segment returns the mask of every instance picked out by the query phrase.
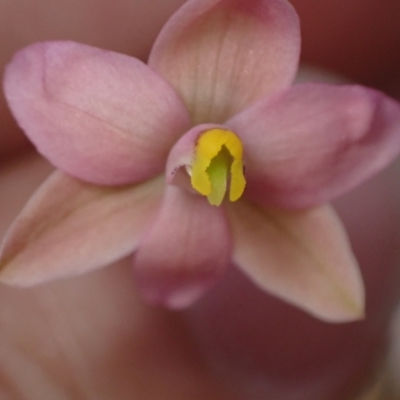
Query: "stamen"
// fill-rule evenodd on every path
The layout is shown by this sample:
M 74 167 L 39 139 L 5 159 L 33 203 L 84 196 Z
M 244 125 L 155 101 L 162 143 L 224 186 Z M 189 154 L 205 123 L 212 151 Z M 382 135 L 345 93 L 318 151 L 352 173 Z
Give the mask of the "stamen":
M 243 147 L 241 142 L 237 135 L 228 130 L 216 128 L 207 131 L 202 134 L 198 140 L 195 150 L 195 155 L 191 172 L 191 183 L 194 189 L 203 195 L 207 197 L 210 204 L 218 206 L 221 204 L 229 186 L 229 201 L 237 201 L 241 196 L 244 190 L 246 182 L 243 173 Z

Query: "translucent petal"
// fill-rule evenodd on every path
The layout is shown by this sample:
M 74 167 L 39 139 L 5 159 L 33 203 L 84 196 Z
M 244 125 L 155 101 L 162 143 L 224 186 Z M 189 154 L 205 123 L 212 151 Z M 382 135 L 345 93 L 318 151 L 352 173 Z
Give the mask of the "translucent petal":
M 329 206 L 325 206 L 305 211 L 292 212 L 262 208 L 243 201 L 229 205 L 230 217 L 234 234 L 234 260 L 244 272 L 259 286 L 267 291 L 323 320 L 334 322 L 341 322 L 361 319 L 364 314 L 364 286 L 358 265 L 352 253 L 345 231 L 336 215 Z
M 106 265 L 123 257 L 134 251 L 140 235 L 151 218 L 156 213 L 164 186 L 160 178 L 141 184 L 117 188 L 101 187 L 83 183 L 57 170 L 38 190 L 15 221 L 5 238 L 0 255 L 0 281 L 19 286 L 27 286 L 57 278 L 79 274 Z
M 168 186 L 160 211 L 150 228 L 145 233 L 134 258 L 134 270 L 139 289 L 144 297 L 151 303 L 160 304 L 173 308 L 180 308 L 187 307 L 196 300 L 223 275 L 230 263 L 231 257 L 231 237 L 223 209 L 211 206 L 206 199 L 198 195 L 189 193 L 173 186 Z
M 190 0 L 169 19 L 156 41 L 150 56 L 149 65 L 166 78 L 180 94 L 190 112 L 194 123 L 220 123 L 260 98 L 276 90 L 290 85 L 296 73 L 300 48 L 300 34 L 298 17 L 292 6 L 285 0 Z

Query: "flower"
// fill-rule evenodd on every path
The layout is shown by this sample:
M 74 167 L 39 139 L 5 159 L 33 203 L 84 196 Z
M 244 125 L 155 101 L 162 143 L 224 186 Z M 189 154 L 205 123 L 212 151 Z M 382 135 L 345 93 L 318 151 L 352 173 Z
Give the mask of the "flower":
M 335 86 L 320 84 L 291 85 L 297 71 L 300 45 L 299 21 L 293 7 L 285 0 L 189 0 L 167 23 L 154 44 L 147 66 L 135 58 L 71 42 L 48 42 L 35 44 L 17 53 L 6 69 L 4 84 L 6 98 L 17 121 L 41 153 L 59 168 L 34 195 L 9 230 L 2 247 L 0 280 L 22 286 L 90 270 L 134 253 L 134 269 L 139 289 L 149 301 L 177 308 L 191 304 L 234 263 L 262 288 L 324 320 L 337 322 L 360 319 L 364 312 L 364 291 L 361 274 L 342 225 L 331 207 L 325 204 L 382 169 L 398 155 L 400 142 L 400 107 L 395 101 L 376 91 L 355 85 Z M 242 151 L 246 170 L 243 176 Z

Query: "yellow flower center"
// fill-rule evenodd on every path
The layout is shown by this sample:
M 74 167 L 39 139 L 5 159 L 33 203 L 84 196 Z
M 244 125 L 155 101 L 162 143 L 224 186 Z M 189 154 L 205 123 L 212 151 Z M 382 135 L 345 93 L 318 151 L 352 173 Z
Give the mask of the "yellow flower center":
M 239 199 L 243 193 L 246 183 L 243 171 L 243 146 L 238 136 L 231 131 L 222 129 L 216 128 L 204 132 L 199 138 L 195 148 L 195 155 L 191 170 L 191 183 L 193 188 L 201 194 L 207 197 L 209 204 L 219 206 L 222 202 L 229 187 L 229 200 L 233 202 Z

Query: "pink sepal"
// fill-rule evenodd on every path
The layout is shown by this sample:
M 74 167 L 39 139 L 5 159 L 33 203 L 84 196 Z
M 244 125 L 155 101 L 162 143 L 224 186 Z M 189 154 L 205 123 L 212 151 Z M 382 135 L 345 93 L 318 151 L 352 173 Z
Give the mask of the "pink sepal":
M 3 243 L 0 256 L 0 281 L 17 286 L 27 286 L 57 278 L 79 274 L 106 265 L 123 257 L 134 251 L 140 235 L 151 218 L 155 213 L 160 202 L 164 184 L 160 178 L 142 184 L 117 188 L 101 187 L 81 182 L 57 170 L 38 190 L 30 200 L 9 230 Z
M 244 201 L 231 204 L 229 215 L 234 235 L 234 261 L 256 284 L 265 290 L 323 320 L 331 322 L 341 322 L 357 320 L 364 316 L 364 306 L 365 298 L 363 282 L 357 262 L 352 253 L 344 228 L 333 210 L 328 205 L 305 211 L 286 211 L 260 208 Z
M 303 208 L 322 204 L 342 194 L 384 168 L 400 153 L 400 104 L 377 91 L 359 86 L 337 86 L 322 84 L 302 84 L 265 99 L 232 118 L 226 125 L 239 134 L 242 140 L 246 154 L 246 175 L 247 181 L 246 196 L 261 205 L 289 208 Z
M 4 84 L 5 93 L 11 109 L 19 124 L 41 153 L 57 167 L 66 172 L 85 181 L 98 184 L 115 185 L 140 182 L 153 176 L 163 170 L 169 150 L 175 142 L 190 126 L 189 116 L 178 95 L 164 80 L 139 60 L 128 56 L 72 42 L 45 42 L 32 45 L 17 53 L 6 69 Z
M 166 78 L 180 94 L 190 112 L 194 124 L 211 122 L 220 123 L 260 98 L 276 90 L 290 85 L 296 73 L 300 49 L 300 33 L 298 17 L 290 3 L 285 0 L 188 0 L 170 19 L 161 32 L 155 43 L 148 64 Z
M 223 209 L 209 205 L 204 197 L 188 193 L 173 186 L 168 186 L 160 211 L 150 228 L 142 238 L 134 258 L 134 271 L 139 290 L 147 301 L 154 304 L 160 304 L 172 308 L 180 308 L 187 307 L 196 300 L 223 275 L 230 263 L 231 255 L 231 237 Z

